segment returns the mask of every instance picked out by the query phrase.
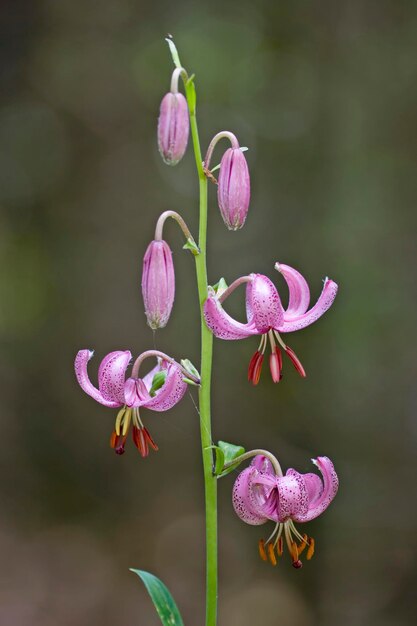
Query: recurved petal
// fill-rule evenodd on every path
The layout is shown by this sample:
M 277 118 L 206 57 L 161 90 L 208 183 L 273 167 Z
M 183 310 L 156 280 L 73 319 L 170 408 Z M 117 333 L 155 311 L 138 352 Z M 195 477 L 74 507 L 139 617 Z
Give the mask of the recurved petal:
M 285 312 L 285 317 L 298 316 L 304 314 L 308 308 L 310 300 L 310 293 L 308 285 L 304 277 L 295 269 L 287 265 L 277 262 L 275 265 L 275 269 L 281 273 L 287 283 L 289 294 L 289 299 L 288 306 Z
M 120 404 L 124 404 L 124 387 L 127 367 L 131 359 L 131 351 L 114 351 L 105 356 L 102 361 L 99 368 L 98 375 L 99 388 L 102 395 L 106 400 L 116 402 Z
M 309 501 L 307 487 L 303 475 L 293 469 L 289 469 L 284 476 L 277 479 L 279 497 L 278 512 L 278 521 L 283 522 L 290 518 L 297 519 L 299 515 L 307 514 Z
M 252 465 L 241 472 L 238 476 L 234 484 L 232 496 L 232 500 L 234 509 L 239 518 L 246 523 L 252 525 L 260 525 L 265 523 L 268 519 L 260 509 L 259 503 L 254 501 L 254 496 L 252 486 L 253 479 L 258 475 L 258 471 Z
M 79 351 L 76 356 L 74 367 L 77 380 L 83 390 L 96 401 L 106 406 L 114 408 L 122 405 L 124 403 L 115 399 L 111 399 L 104 397 L 101 391 L 92 384 L 88 376 L 87 367 L 89 361 L 95 352 L 85 349 Z
M 323 482 L 317 474 L 311 473 L 303 474 L 307 490 L 309 501 L 309 507 L 315 504 L 315 503 L 320 497 L 323 491 Z
M 167 369 L 167 375 L 164 383 L 159 390 L 156 391 L 156 395 L 149 399 L 143 401 L 140 405 L 152 410 L 160 412 L 168 410 L 180 401 L 186 392 L 187 384 L 183 380 L 184 376 L 181 369 L 175 362 L 161 367 L 160 369 Z
M 317 466 L 321 473 L 323 478 L 322 489 L 320 493 L 316 492 L 316 496 L 309 504 L 308 511 L 304 514 L 294 516 L 295 521 L 304 522 L 309 521 L 319 516 L 327 508 L 334 498 L 338 490 L 339 481 L 332 462 L 328 457 L 319 457 L 311 461 Z
M 260 334 L 266 333 L 272 328 L 277 328 L 283 322 L 283 309 L 279 295 L 275 286 L 267 276 L 259 274 L 251 274 L 252 281 L 247 284 L 246 291 L 246 308 L 248 323 L 252 323 Z
M 338 285 L 330 279 L 326 278 L 323 289 L 319 298 L 315 305 L 308 311 L 302 315 L 294 316 L 288 316 L 285 311 L 283 321 L 280 326 L 275 329 L 283 333 L 296 331 L 304 328 L 310 325 L 319 319 L 332 305 L 338 290 Z
M 216 337 L 226 340 L 237 340 L 246 338 L 259 333 L 253 322 L 245 324 L 239 322 L 226 313 L 215 294 L 211 293 L 207 299 L 204 306 L 204 314 L 206 323 L 208 327 Z

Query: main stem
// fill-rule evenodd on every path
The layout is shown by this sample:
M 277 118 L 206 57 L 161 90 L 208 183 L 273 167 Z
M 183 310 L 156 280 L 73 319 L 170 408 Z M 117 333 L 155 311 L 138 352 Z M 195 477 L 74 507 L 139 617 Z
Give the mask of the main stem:
M 194 84 L 189 81 L 186 85 L 186 94 L 189 107 L 191 131 L 195 158 L 199 181 L 199 238 L 198 242 L 200 253 L 195 257 L 201 321 L 201 385 L 199 389 L 199 401 L 201 440 L 205 490 L 206 538 L 206 626 L 215 626 L 217 621 L 217 590 L 218 586 L 217 563 L 217 479 L 213 475 L 213 460 L 211 448 L 212 441 L 211 432 L 210 390 L 211 384 L 212 354 L 213 338 L 204 321 L 203 309 L 207 294 L 206 244 L 207 240 L 207 179 L 204 173 L 196 117 L 194 91 Z

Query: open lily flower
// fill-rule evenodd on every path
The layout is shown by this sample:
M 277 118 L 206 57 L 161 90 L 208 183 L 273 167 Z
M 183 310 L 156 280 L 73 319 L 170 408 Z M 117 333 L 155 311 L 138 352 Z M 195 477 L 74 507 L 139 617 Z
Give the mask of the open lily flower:
M 110 444 L 117 454 L 123 454 L 126 441 L 131 424 L 133 441 L 142 456 L 146 457 L 149 452 L 149 446 L 155 450 L 159 450 L 149 432 L 144 426 L 139 413 L 141 407 L 156 411 L 167 411 L 181 400 L 187 388 L 182 367 L 171 358 L 156 351 L 150 351 L 139 356 L 132 368 L 131 377 L 127 377 L 126 372 L 132 357 L 131 351 L 114 351 L 105 356 L 100 365 L 98 373 L 98 389 L 91 383 L 87 370 L 87 364 L 93 355 L 93 351 L 85 349 L 78 352 L 75 361 L 75 372 L 77 380 L 83 390 L 95 400 L 105 406 L 113 408 L 120 408 L 116 418 L 115 427 L 110 440 Z M 158 363 L 145 377 L 139 378 L 138 373 L 141 362 L 149 356 L 158 356 Z
M 255 385 L 259 382 L 265 350 L 269 339 L 271 348 L 270 369 L 273 381 L 278 383 L 282 376 L 282 355 L 279 345 L 286 352 L 298 372 L 302 377 L 306 376 L 304 368 L 292 349 L 284 343 L 280 335 L 302 329 L 317 321 L 331 306 L 336 296 L 338 285 L 328 278 L 325 279 L 323 289 L 315 305 L 309 309 L 310 295 L 308 284 L 302 275 L 295 269 L 287 265 L 276 263 L 275 267 L 283 276 L 287 283 L 289 294 L 288 307 L 284 309 L 276 287 L 268 277 L 253 273 L 238 279 L 222 292 L 209 288 L 209 294 L 204 309 L 206 324 L 216 337 L 226 340 L 244 339 L 253 335 L 262 335 L 260 345 L 250 361 L 247 378 Z M 246 307 L 247 323 L 242 323 L 234 319 L 224 310 L 222 305 L 225 299 L 242 283 L 246 283 Z
M 338 478 L 333 465 L 328 457 L 320 457 L 311 460 L 322 473 L 322 479 L 314 473 L 301 474 L 293 469 L 288 469 L 285 476 L 276 474 L 270 461 L 266 456 L 258 455 L 253 460 L 250 466 L 241 472 L 236 479 L 233 490 L 233 506 L 240 519 L 251 525 L 261 525 L 269 520 L 275 522 L 275 527 L 268 539 L 259 541 L 259 552 L 262 559 L 276 565 L 277 559 L 283 552 L 283 537 L 284 537 L 295 568 L 302 568 L 301 553 L 307 548 L 306 557 L 309 561 L 314 553 L 315 543 L 313 538 L 299 532 L 295 526 L 294 521 L 303 523 L 312 520 L 325 511 L 336 495 L 338 488 Z

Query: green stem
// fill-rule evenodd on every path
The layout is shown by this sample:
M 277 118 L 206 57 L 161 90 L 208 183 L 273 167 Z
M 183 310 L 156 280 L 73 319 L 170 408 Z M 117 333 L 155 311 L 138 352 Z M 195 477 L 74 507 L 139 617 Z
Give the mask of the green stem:
M 207 294 L 206 244 L 207 240 L 207 179 L 204 173 L 196 118 L 194 81 L 190 80 L 185 83 L 186 95 L 189 108 L 191 129 L 194 152 L 199 181 L 199 247 L 200 253 L 195 257 L 201 321 L 201 385 L 199 391 L 199 404 L 202 454 L 205 490 L 206 534 L 206 626 L 215 626 L 217 621 L 217 589 L 218 585 L 217 564 L 217 481 L 213 473 L 213 456 L 210 447 L 212 442 L 211 429 L 210 396 L 213 338 L 204 321 L 203 309 Z

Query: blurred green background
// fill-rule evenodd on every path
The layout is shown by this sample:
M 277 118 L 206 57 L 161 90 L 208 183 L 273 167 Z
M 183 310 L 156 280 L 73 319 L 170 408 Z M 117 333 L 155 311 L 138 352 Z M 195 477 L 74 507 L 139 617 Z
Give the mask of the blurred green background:
M 187 70 L 196 74 L 199 122 L 204 150 L 215 131 L 231 129 L 247 147 L 252 180 L 252 204 L 245 229 L 229 234 L 219 217 L 214 186 L 210 190 L 208 277 L 215 283 L 222 274 L 229 281 L 251 271 L 266 273 L 275 280 L 286 300 L 285 284 L 272 268 L 276 260 L 294 265 L 308 278 L 315 299 L 327 274 L 341 285 L 334 308 L 317 324 L 291 337 L 290 343 L 307 368 L 308 378 L 301 380 L 286 361 L 284 382 L 274 387 L 266 368 L 257 389 L 246 384 L 246 367 L 257 340 L 215 343 L 213 406 L 214 438 L 274 450 L 284 466 L 310 472 L 310 457 L 325 454 L 334 460 L 342 486 L 335 502 L 307 531 L 316 538 L 317 556 L 297 572 L 286 557 L 275 570 L 258 559 L 257 540 L 269 529 L 249 527 L 236 518 L 231 506 L 232 475 L 220 482 L 220 625 L 305 626 L 403 626 L 415 623 L 416 545 L 415 451 L 417 399 L 412 387 L 415 371 L 414 324 L 415 262 L 412 254 L 416 204 L 417 4 L 412 0 L 282 1 L 141 2 L 137 0 L 4 0 L 1 5 L 0 203 L 0 298 L 2 433 L 0 484 L 1 624 L 21 626 L 158 625 L 150 599 L 128 567 L 146 568 L 161 577 L 174 593 L 187 625 L 204 623 L 204 529 L 198 417 L 188 396 L 168 414 L 142 413 L 161 450 L 143 461 L 131 444 L 120 458 L 107 446 L 115 415 L 83 394 L 74 380 L 73 359 L 78 348 L 93 348 L 92 378 L 103 355 L 114 349 L 130 349 L 134 354 L 153 346 L 154 339 L 146 324 L 140 293 L 140 264 L 160 211 L 178 209 L 195 231 L 197 221 L 197 187 L 191 150 L 175 169 L 164 166 L 155 147 L 158 104 L 169 86 L 172 63 L 163 37 L 172 32 Z M 198 327 L 194 267 L 174 223 L 165 228 L 176 263 L 177 295 L 171 322 L 155 336 L 156 347 L 198 363 Z M 232 298 L 228 309 L 243 319 L 243 292 Z

